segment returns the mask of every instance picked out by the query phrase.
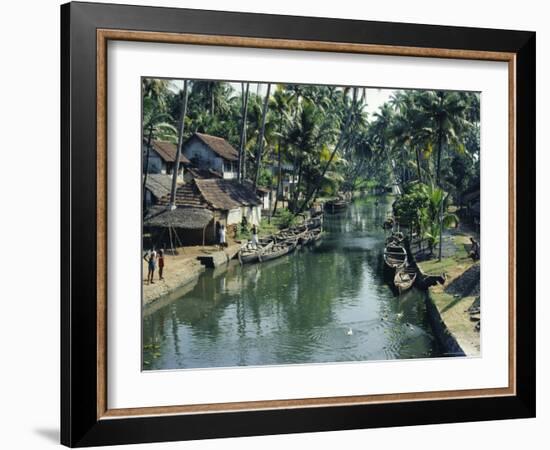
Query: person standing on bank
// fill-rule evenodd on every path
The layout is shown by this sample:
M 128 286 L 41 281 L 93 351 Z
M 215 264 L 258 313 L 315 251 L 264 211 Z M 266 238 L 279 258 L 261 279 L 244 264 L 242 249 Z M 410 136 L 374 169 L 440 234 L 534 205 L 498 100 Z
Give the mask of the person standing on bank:
M 220 226 L 219 237 L 219 244 L 221 248 L 225 247 L 226 243 L 226 233 L 225 226 L 223 225 Z
M 163 250 L 159 250 L 158 258 L 159 276 L 159 280 L 163 280 L 163 276 L 164 260 L 164 254 Z
M 154 279 L 153 281 L 154 274 L 155 268 L 156 270 L 157 254 L 156 252 L 153 248 L 148 254 L 144 256 L 144 260 L 148 263 L 148 270 L 147 283 L 150 284 L 154 284 Z
M 220 231 L 221 225 L 219 221 L 216 221 L 215 226 L 215 230 L 216 242 L 219 243 L 220 241 Z
M 252 234 L 251 245 L 253 248 L 257 248 L 259 244 L 258 235 L 257 225 L 253 225 L 252 230 Z

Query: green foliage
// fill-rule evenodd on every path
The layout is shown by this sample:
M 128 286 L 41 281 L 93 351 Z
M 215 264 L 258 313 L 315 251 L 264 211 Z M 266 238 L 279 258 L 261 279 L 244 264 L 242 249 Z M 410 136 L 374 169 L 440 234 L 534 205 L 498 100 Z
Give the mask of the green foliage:
M 407 191 L 402 195 L 397 198 L 393 205 L 393 212 L 400 224 L 410 226 L 422 236 L 426 241 L 431 252 L 441 237 L 440 234 L 441 224 L 444 228 L 457 227 L 459 220 L 457 215 L 448 211 L 448 207 L 450 200 L 450 195 L 434 185 L 428 185 L 421 183 L 415 183 L 407 186 Z
M 280 229 L 287 228 L 296 224 L 297 220 L 296 216 L 288 209 L 279 209 L 274 217 L 276 221 L 278 226 Z
M 416 229 L 419 229 L 423 221 L 430 204 L 430 200 L 427 193 L 422 189 L 415 187 L 408 193 L 402 195 L 397 198 L 393 205 L 394 215 L 401 224 L 411 226 Z
M 259 186 L 268 187 L 274 186 L 275 183 L 274 178 L 271 172 L 271 170 L 263 168 L 260 171 L 259 179 L 258 180 L 258 184 Z
M 250 83 L 247 113 L 243 118 L 245 84 L 212 81 L 190 80 L 188 84 L 188 104 L 183 140 L 196 131 L 223 137 L 236 148 L 240 148 L 241 128 L 245 121 L 245 167 L 249 180 L 257 172 L 255 168 L 282 165 L 290 168 L 291 175 L 299 180 L 289 204 L 298 207 L 315 200 L 316 195 L 333 195 L 370 186 L 397 184 L 401 186 L 415 182 L 429 185 L 434 183 L 458 200 L 467 188 L 479 183 L 480 137 L 480 94 L 429 90 L 395 90 L 391 99 L 370 116 L 367 112 L 368 94 L 366 88 L 281 84 L 274 85 L 267 103 L 265 133 L 261 132 L 262 117 L 266 86 Z M 183 95 L 181 80 L 143 79 L 143 137 L 177 142 Z M 413 208 L 422 200 L 417 192 L 412 198 L 405 199 L 396 207 L 405 219 L 417 223 L 422 220 Z M 276 186 L 270 172 L 261 169 L 258 182 L 261 186 Z M 259 162 L 255 156 L 261 139 L 263 149 Z

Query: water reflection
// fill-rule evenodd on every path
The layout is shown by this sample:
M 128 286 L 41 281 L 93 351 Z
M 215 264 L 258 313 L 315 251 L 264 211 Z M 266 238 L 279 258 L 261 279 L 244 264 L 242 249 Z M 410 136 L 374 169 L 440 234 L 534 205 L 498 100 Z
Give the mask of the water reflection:
M 390 207 L 390 201 L 382 199 L 378 205 L 373 199 L 359 199 L 344 213 L 326 217 L 325 224 L 326 235 L 317 247 L 302 249 L 288 256 L 261 264 L 240 266 L 236 261 L 222 268 L 207 271 L 183 293 L 145 309 L 143 325 L 144 369 L 163 369 L 249 365 L 311 363 L 427 357 L 439 355 L 428 326 L 422 293 L 414 289 L 396 298 L 384 280 L 382 255 L 384 235 L 381 225 Z

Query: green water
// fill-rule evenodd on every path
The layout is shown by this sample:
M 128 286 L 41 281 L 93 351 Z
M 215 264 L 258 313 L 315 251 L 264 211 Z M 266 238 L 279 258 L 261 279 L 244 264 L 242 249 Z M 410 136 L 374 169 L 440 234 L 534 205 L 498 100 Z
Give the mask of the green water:
M 243 366 L 420 358 L 441 356 L 432 335 L 425 310 L 424 293 L 413 288 L 400 296 L 395 295 L 384 278 L 383 247 L 385 235 L 381 225 L 391 207 L 390 198 L 366 198 L 357 200 L 342 214 L 325 216 L 323 240 L 315 247 L 300 249 L 290 255 L 266 263 L 241 266 L 235 261 L 225 267 L 207 271 L 193 284 L 184 288 L 179 295 L 160 300 L 143 312 L 143 370 Z

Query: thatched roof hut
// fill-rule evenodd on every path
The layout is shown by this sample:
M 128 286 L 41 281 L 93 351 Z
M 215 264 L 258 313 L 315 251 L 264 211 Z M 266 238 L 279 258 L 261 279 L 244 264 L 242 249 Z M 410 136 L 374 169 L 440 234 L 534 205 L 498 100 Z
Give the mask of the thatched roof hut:
M 167 195 L 171 192 L 172 175 L 162 174 L 148 174 L 146 180 L 145 188 L 157 199 L 159 199 Z
M 218 210 L 228 210 L 245 206 L 255 206 L 261 204 L 261 201 L 250 185 L 246 184 L 241 184 L 234 180 L 229 180 L 217 178 L 209 179 L 194 179 L 192 182 L 179 186 L 176 191 L 176 205 L 184 207 L 207 208 Z M 160 204 L 168 205 L 170 201 L 169 194 L 160 199 Z
M 204 229 L 212 220 L 214 216 L 210 210 L 203 208 L 183 207 L 179 207 L 173 210 L 168 209 L 163 206 L 155 206 L 149 210 L 143 222 L 146 227 L 174 228 L 191 229 Z

